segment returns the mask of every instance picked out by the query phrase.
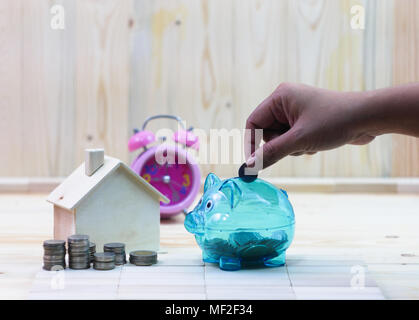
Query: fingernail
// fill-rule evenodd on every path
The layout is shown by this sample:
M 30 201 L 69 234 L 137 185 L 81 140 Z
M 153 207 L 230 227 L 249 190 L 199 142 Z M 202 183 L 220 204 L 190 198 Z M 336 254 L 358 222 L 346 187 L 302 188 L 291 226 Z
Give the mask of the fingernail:
M 246 165 L 247 166 L 249 167 L 254 165 L 255 163 L 255 157 L 253 154 L 248 160 L 247 158 Z

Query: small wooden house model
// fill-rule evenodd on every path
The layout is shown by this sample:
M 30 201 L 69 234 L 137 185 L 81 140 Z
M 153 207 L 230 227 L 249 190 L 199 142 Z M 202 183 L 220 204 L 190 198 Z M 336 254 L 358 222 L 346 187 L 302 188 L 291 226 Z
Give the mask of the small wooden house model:
M 168 199 L 146 181 L 118 159 L 105 156 L 103 149 L 91 149 L 86 151 L 86 160 L 61 184 L 48 196 L 47 201 L 54 205 L 54 238 L 66 240 L 71 234 L 88 234 L 100 252 L 104 244 L 110 242 L 125 242 L 127 253 L 131 250 L 140 249 L 158 250 L 160 238 L 160 201 L 168 203 Z

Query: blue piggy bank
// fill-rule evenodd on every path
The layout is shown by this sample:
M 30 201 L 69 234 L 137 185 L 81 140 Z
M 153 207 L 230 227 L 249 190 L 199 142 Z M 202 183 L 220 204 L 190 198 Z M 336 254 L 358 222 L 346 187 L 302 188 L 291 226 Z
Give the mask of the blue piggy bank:
M 257 179 L 252 182 L 246 182 L 239 178 L 221 180 L 214 174 L 210 173 L 206 178 L 203 195 L 196 207 L 186 215 L 184 224 L 187 231 L 195 235 L 195 239 L 202 250 L 204 262 L 217 263 L 222 270 L 237 270 L 245 266 L 264 266 L 273 267 L 285 265 L 285 252 L 293 240 L 295 220 L 293 209 L 286 192 L 277 188 L 263 180 Z

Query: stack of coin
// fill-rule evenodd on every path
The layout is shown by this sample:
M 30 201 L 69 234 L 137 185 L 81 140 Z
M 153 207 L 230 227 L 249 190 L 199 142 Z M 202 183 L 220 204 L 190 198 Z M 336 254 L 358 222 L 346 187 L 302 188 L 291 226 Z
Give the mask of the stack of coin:
M 62 268 L 65 269 L 66 265 L 65 260 L 66 251 L 65 244 L 65 240 L 47 240 L 43 242 L 44 254 L 43 258 L 44 262 L 43 268 L 48 271 L 53 270 L 58 270 Z
M 95 253 L 94 256 L 94 269 L 99 270 L 111 270 L 115 268 L 115 254 L 112 252 L 104 252 L 102 253 Z
M 126 257 L 125 248 L 125 244 L 123 243 L 108 243 L 104 245 L 104 252 L 113 252 L 115 255 L 115 265 L 122 265 L 126 263 Z
M 90 268 L 89 240 L 89 236 L 85 235 L 73 235 L 68 238 L 68 242 L 69 264 L 70 269 L 86 269 Z
M 130 263 L 134 264 L 138 266 L 148 266 L 157 263 L 157 252 L 153 251 L 143 250 L 136 250 L 138 251 L 134 251 L 130 252 L 130 260 L 129 258 Z
M 96 253 L 96 244 L 92 242 L 89 242 L 89 249 L 90 263 L 93 263 L 94 261 L 94 253 Z

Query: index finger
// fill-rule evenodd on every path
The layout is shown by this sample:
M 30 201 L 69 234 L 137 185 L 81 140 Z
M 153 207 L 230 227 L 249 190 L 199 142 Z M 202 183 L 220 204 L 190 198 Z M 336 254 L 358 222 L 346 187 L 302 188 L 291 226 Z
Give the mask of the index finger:
M 263 102 L 259 104 L 257 108 L 251 113 L 247 119 L 246 124 L 246 128 L 244 138 L 245 148 L 245 154 L 246 160 L 255 152 L 261 141 L 263 134 L 256 134 L 257 129 L 262 129 L 270 128 L 275 122 L 275 118 L 272 112 L 272 109 L 275 105 L 273 94 L 272 94 L 263 101 Z

